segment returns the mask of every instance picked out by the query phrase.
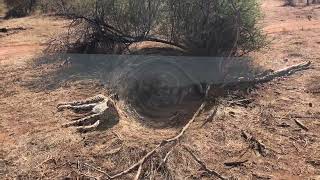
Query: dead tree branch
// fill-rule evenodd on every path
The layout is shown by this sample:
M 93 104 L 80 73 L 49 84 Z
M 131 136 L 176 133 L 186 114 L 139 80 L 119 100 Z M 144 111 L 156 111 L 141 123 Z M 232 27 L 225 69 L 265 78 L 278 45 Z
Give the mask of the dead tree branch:
M 310 68 L 311 62 L 309 61 L 307 62 L 306 62 L 290 66 L 273 72 L 269 74 L 262 77 L 256 77 L 253 82 L 258 83 L 262 83 L 267 82 L 279 77 L 286 76 L 290 75 L 296 72 L 308 69 Z
M 231 89 L 235 87 L 242 86 L 246 87 L 253 86 L 255 85 L 264 83 L 269 82 L 277 78 L 288 76 L 300 71 L 306 70 L 310 68 L 311 64 L 310 60 L 309 62 L 305 62 L 293 65 L 279 70 L 269 72 L 271 71 L 269 70 L 264 73 L 260 73 L 264 75 L 260 76 L 256 76 L 252 78 L 244 79 L 246 78 L 240 78 L 235 82 L 223 84 L 222 87 Z
M 174 46 L 182 49 L 183 50 L 188 49 L 184 46 L 180 44 L 169 41 L 168 41 L 161 39 L 149 37 L 147 35 L 139 36 L 132 36 L 123 32 L 115 27 L 111 25 L 106 22 L 91 18 L 75 14 L 59 14 L 59 16 L 62 16 L 67 17 L 74 20 L 75 21 L 84 21 L 93 26 L 97 29 L 104 38 L 112 41 L 118 43 L 131 44 L 139 42 L 148 41 L 156 42 Z

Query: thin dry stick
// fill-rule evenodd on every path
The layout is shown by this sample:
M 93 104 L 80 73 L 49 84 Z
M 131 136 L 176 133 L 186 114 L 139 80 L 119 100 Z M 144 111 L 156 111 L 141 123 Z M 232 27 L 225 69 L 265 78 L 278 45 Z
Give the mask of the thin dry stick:
M 230 166 L 235 167 L 236 166 L 240 166 L 245 163 L 249 161 L 247 159 L 245 160 L 235 161 L 229 162 L 225 162 L 224 165 L 226 166 Z
M 210 111 L 208 116 L 206 117 L 204 122 L 201 126 L 201 127 L 205 126 L 205 125 L 213 120 L 213 118 L 216 114 L 218 110 L 218 106 L 215 107 L 211 110 Z
M 139 178 L 141 174 L 142 170 L 142 165 L 144 164 L 140 164 L 138 170 L 134 179 L 135 180 L 139 180 Z
M 183 147 L 195 160 L 201 167 L 204 170 L 211 175 L 214 175 L 223 180 L 224 180 L 228 179 L 224 177 L 215 171 L 208 168 L 207 168 L 206 164 L 197 157 L 189 148 L 184 145 L 183 146 Z
M 141 165 L 150 157 L 155 153 L 158 149 L 159 148 L 165 145 L 164 142 L 166 141 L 162 141 L 159 145 L 156 146 L 153 150 L 148 153 L 141 159 L 136 163 L 131 166 L 127 169 L 115 175 L 108 177 L 108 179 L 113 179 L 118 178 L 124 175 L 128 174 L 137 169 Z
M 296 119 L 294 120 L 297 125 L 306 131 L 310 130 L 300 121 Z
M 172 152 L 173 151 L 173 147 L 170 151 L 168 151 L 160 164 L 157 169 L 157 171 L 167 162 L 168 158 Z
M 83 163 L 83 165 L 88 166 L 86 167 L 92 168 L 92 169 L 105 175 L 108 177 L 110 177 L 110 175 L 106 172 L 102 170 L 100 169 L 102 168 L 95 167 L 87 163 Z
M 273 116 L 274 118 L 283 119 L 290 119 L 294 118 L 301 119 L 310 119 L 315 120 L 320 119 L 320 116 L 307 116 L 295 115 L 291 115 L 287 117 Z
M 296 116 L 289 116 L 292 118 L 307 119 L 320 119 L 320 116 L 306 116 L 294 115 Z
M 254 150 L 256 152 L 257 152 L 264 157 L 267 155 L 267 150 L 266 146 L 252 135 L 243 130 L 240 132 L 242 133 L 242 137 L 247 141 L 250 143 L 250 148 Z

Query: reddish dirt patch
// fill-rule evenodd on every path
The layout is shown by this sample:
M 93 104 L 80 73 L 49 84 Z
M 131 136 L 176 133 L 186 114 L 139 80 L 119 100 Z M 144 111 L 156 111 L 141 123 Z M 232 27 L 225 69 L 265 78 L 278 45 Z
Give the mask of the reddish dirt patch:
M 20 44 L 18 45 L 13 45 L 1 46 L 0 44 L 0 61 L 3 60 L 5 60 L 11 58 L 17 58 L 23 56 L 28 56 L 33 55 L 37 53 L 43 49 L 43 46 L 38 45 L 34 44 Z

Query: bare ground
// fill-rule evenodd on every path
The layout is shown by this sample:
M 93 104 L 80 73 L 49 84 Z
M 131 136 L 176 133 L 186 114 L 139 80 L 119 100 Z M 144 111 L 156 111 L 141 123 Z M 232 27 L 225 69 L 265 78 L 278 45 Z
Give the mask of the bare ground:
M 226 102 L 220 105 L 218 114 L 213 121 L 201 127 L 205 114 L 197 119 L 181 142 L 189 147 L 212 169 L 227 177 L 236 177 L 240 179 L 320 179 L 320 107 L 320 95 L 316 93 L 320 88 L 320 18 L 320 6 L 294 8 L 283 6 L 280 0 L 263 1 L 263 9 L 265 14 L 264 29 L 271 41 L 269 47 L 250 55 L 255 58 L 256 63 L 266 68 L 276 69 L 304 61 L 312 61 L 313 68 L 286 78 L 279 79 L 253 90 L 247 97 L 255 100 L 247 106 L 231 105 Z M 36 80 L 58 70 L 60 64 L 42 64 L 38 66 L 33 66 L 34 58 L 41 54 L 46 42 L 51 35 L 63 31 L 64 21 L 47 17 L 31 17 L 0 22 L 0 26 L 16 27 L 21 26 L 33 28 L 24 31 L 20 31 L 0 38 L 0 179 L 48 179 L 98 177 L 103 174 L 83 164 L 86 163 L 113 174 L 128 167 L 154 147 L 163 139 L 170 137 L 179 131 L 180 127 L 164 128 L 147 127 L 129 117 L 121 119 L 117 124 L 110 125 L 106 130 L 84 134 L 80 134 L 70 128 L 61 128 L 61 126 L 71 115 L 67 113 L 56 113 L 56 104 L 61 101 L 85 98 L 105 91 L 98 82 L 83 80 L 63 83 L 59 86 L 40 88 L 38 84 L 31 84 Z M 161 169 L 167 176 L 162 178 L 169 178 L 170 171 L 175 173 L 174 179 L 200 179 L 197 165 L 181 147 L 174 150 L 168 160 L 166 169 Z M 242 131 L 249 132 L 267 147 L 267 154 L 259 154 L 249 148 L 249 144 L 242 136 Z M 235 167 L 226 167 L 224 162 L 246 160 L 245 164 Z M 294 120 L 302 122 L 309 130 L 302 129 Z M 155 164 L 151 161 L 145 165 L 151 167 Z M 52 81 L 48 75 L 48 85 Z

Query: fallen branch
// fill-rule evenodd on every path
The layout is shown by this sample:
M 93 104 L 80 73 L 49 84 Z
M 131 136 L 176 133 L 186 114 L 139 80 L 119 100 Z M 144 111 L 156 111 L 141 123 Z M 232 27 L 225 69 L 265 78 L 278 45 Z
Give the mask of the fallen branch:
M 222 87 L 228 88 L 228 86 L 231 90 L 234 86 L 235 87 L 243 85 L 246 87 L 252 85 L 254 85 L 268 82 L 273 80 L 276 78 L 287 76 L 299 71 L 305 70 L 310 68 L 311 62 L 309 61 L 307 62 L 301 63 L 284 68 L 279 70 L 273 71 L 266 71 L 266 73 L 262 73 L 263 75 L 258 76 L 251 78 L 246 79 L 244 78 L 240 78 L 235 82 L 222 85 Z
M 287 76 L 299 71 L 305 70 L 310 68 L 311 62 L 309 61 L 307 62 L 306 62 L 290 66 L 273 72 L 261 77 L 256 77 L 254 80 L 255 83 L 262 83 L 270 81 L 278 77 Z
M 58 14 L 56 15 L 67 17 L 74 20 L 75 21 L 83 20 L 87 22 L 89 24 L 97 28 L 99 31 L 104 37 L 105 38 L 109 40 L 113 40 L 115 42 L 127 44 L 131 44 L 145 41 L 149 41 L 161 43 L 177 47 L 181 49 L 181 50 L 185 50 L 188 49 L 184 46 L 180 44 L 165 40 L 156 38 L 150 37 L 146 35 L 140 36 L 132 36 L 128 34 L 113 26 L 107 22 L 101 21 L 97 21 L 96 19 L 79 15 L 75 14 Z

